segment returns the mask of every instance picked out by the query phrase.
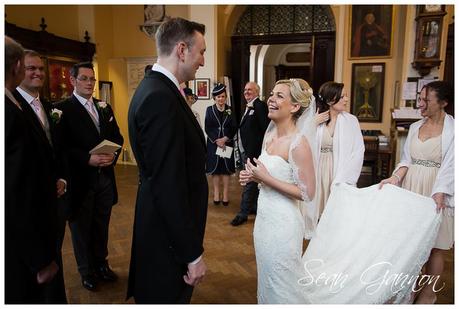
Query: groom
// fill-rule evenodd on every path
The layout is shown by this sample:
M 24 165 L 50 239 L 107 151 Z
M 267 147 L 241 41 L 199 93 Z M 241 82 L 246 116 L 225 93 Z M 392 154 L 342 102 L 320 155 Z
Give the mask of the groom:
M 180 18 L 172 18 L 161 25 L 156 34 L 158 60 L 139 85 L 132 99 L 128 113 L 129 133 L 132 148 L 139 167 L 139 182 L 136 206 L 127 298 L 133 296 L 137 303 L 190 303 L 193 288 L 203 279 L 206 269 L 202 256 L 207 210 L 208 188 L 205 172 L 206 146 L 203 133 L 193 113 L 180 91 L 180 83 L 195 79 L 196 70 L 204 64 L 204 53 L 206 48 L 204 36 L 206 26 Z

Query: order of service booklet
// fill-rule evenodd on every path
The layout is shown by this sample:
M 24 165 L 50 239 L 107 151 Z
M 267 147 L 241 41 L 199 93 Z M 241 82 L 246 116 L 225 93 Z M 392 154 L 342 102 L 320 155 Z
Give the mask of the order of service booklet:
M 216 155 L 217 155 L 224 158 L 230 158 L 232 153 L 233 149 L 232 147 L 226 146 L 224 151 L 222 148 L 218 147 L 217 146 Z
M 91 150 L 88 152 L 91 154 L 109 154 L 114 153 L 121 148 L 121 146 L 117 144 L 105 139 Z

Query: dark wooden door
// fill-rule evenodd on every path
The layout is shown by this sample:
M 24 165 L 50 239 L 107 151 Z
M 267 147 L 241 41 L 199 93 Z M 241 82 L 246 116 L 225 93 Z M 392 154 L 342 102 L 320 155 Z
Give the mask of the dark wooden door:
M 302 74 L 309 77 L 304 79 L 310 83 L 315 93 L 323 82 L 334 80 L 335 32 L 324 32 L 319 34 L 295 34 L 252 36 L 232 36 L 231 76 L 233 81 L 232 85 L 234 104 L 236 114 L 240 119 L 241 113 L 241 103 L 244 102 L 243 95 L 243 91 L 245 84 L 249 79 L 250 45 L 265 44 L 287 44 L 310 43 L 313 45 L 313 52 L 311 62 L 311 67 L 307 70 L 304 66 L 303 69 L 298 68 L 297 71 L 283 71 L 285 77 L 301 77 L 296 74 Z M 297 76 L 287 76 L 294 73 Z
M 301 78 L 307 81 L 311 81 L 311 71 L 309 66 L 290 66 L 280 65 L 275 67 L 276 73 L 276 80 L 284 79 L 297 78 Z
M 454 88 L 454 22 L 448 26 L 448 32 L 446 52 L 444 76 L 443 80 L 448 81 Z M 446 112 L 454 117 L 454 104 L 448 104 L 445 109 Z

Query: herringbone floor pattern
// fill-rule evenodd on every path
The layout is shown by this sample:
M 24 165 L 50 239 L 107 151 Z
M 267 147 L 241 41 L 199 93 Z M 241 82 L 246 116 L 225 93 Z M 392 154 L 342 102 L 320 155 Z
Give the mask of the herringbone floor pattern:
M 254 217 L 250 216 L 248 222 L 238 227 L 232 227 L 229 223 L 239 209 L 240 195 L 241 190 L 236 177 L 232 177 L 230 185 L 230 205 L 226 207 L 212 205 L 212 194 L 209 194 L 209 206 L 205 242 L 205 258 L 208 268 L 208 272 L 204 281 L 195 289 L 192 300 L 193 304 L 256 304 L 256 266 L 254 254 L 252 234 Z M 126 166 L 120 165 L 116 169 L 119 197 L 119 204 L 113 208 L 110 228 L 109 251 L 109 261 L 112 268 L 119 276 L 119 280 L 114 283 L 99 283 L 97 292 L 89 292 L 82 287 L 73 253 L 69 229 L 66 233 L 63 248 L 64 271 L 68 303 L 75 304 L 114 304 L 133 303 L 132 299 L 125 302 L 131 244 L 133 217 L 137 186 L 137 168 L 133 166 Z M 445 282 L 445 287 L 438 295 L 438 303 L 454 303 L 454 253 L 451 249 L 447 254 L 445 271 L 442 278 Z

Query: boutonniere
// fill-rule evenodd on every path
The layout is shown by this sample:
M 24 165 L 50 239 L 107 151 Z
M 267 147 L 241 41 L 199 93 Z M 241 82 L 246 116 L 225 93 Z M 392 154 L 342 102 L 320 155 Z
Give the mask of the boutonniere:
M 109 113 L 108 104 L 104 101 L 101 101 L 97 102 L 97 105 L 100 111 L 105 114 Z
M 231 116 L 232 111 L 230 110 L 232 109 L 226 109 L 224 112 L 226 115 Z
M 50 113 L 50 116 L 53 122 L 53 123 L 57 124 L 60 120 L 62 116 L 63 112 L 60 110 L 56 108 L 53 108 Z

